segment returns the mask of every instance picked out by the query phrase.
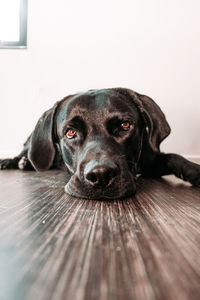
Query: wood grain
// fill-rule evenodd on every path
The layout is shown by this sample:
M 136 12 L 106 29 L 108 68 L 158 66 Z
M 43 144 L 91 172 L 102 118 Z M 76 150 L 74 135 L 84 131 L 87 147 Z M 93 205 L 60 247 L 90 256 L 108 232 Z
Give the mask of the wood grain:
M 15 171 L 1 171 L 0 176 L 0 300 L 58 300 L 62 299 L 85 300 L 105 300 L 182 299 L 200 299 L 200 189 L 192 187 L 188 184 L 172 176 L 168 176 L 163 179 L 145 179 L 139 178 L 136 197 L 121 200 L 107 201 L 98 201 L 73 198 L 64 193 L 63 187 L 67 180 L 66 174 L 59 171 L 50 171 L 42 173 Z

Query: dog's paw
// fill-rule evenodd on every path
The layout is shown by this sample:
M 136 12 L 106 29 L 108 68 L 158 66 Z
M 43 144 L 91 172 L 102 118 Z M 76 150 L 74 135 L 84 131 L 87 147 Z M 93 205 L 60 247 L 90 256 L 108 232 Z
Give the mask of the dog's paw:
M 14 159 L 6 159 L 0 160 L 0 168 L 1 170 L 8 169 L 17 169 L 18 167 L 18 161 L 15 157 Z
M 194 164 L 191 168 L 187 170 L 186 175 L 186 180 L 190 182 L 193 185 L 197 187 L 200 187 L 200 165 Z
M 18 164 L 18 168 L 21 170 L 25 170 L 30 169 L 30 163 L 27 157 L 25 156 L 24 156 L 19 160 Z

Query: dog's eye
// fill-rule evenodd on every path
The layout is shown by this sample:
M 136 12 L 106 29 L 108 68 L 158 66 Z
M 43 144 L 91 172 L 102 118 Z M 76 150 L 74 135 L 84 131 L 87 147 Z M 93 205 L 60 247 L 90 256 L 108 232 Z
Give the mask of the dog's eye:
M 74 138 L 76 135 L 76 131 L 73 129 L 71 128 L 67 130 L 65 135 L 66 135 L 67 138 L 70 139 Z
M 131 125 L 129 121 L 123 121 L 121 124 L 122 129 L 125 130 L 129 130 Z

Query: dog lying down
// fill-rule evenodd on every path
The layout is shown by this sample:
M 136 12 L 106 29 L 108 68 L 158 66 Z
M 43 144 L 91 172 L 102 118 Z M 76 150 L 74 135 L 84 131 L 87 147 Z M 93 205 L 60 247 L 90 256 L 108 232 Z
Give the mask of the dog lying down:
M 86 92 L 68 96 L 57 103 L 42 115 L 31 135 L 24 145 L 24 149 L 16 158 L 1 160 L 0 169 L 7 169 L 18 168 L 23 170 L 34 169 L 38 171 L 44 171 L 53 168 L 66 168 L 72 176 L 64 188 L 67 193 L 76 197 L 92 199 L 113 198 L 121 198 L 134 194 L 136 190 L 136 175 L 159 177 L 164 175 L 173 174 L 182 179 L 189 182 L 195 186 L 200 186 L 200 165 L 195 164 L 176 154 L 169 154 L 161 153 L 159 149 L 160 143 L 170 134 L 170 128 L 163 113 L 157 104 L 150 98 L 125 88 L 110 88 L 112 89 L 90 90 Z

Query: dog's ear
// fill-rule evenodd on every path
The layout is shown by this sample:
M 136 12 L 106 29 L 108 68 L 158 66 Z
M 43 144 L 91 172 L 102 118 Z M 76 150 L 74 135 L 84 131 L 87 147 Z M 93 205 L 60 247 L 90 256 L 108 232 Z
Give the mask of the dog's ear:
M 32 164 L 34 168 L 38 171 L 48 170 L 51 166 L 52 166 L 55 155 L 55 151 L 53 137 L 53 131 L 54 117 L 57 106 L 59 102 L 57 102 L 54 106 L 43 114 L 36 125 L 36 126 L 31 136 L 30 144 L 28 153 L 28 157 Z
M 132 92 L 134 93 L 134 102 L 138 108 L 142 116 L 147 129 L 149 143 L 151 147 L 154 151 L 159 151 L 159 147 L 161 142 L 169 135 L 171 130 L 169 125 L 166 119 L 164 114 L 160 108 L 150 97 L 136 93 Z
M 148 136 L 148 140 L 150 145 L 154 152 L 155 151 L 159 151 L 159 146 L 162 141 L 170 134 L 170 127 L 167 121 L 166 120 L 164 113 L 162 112 L 160 108 L 150 97 L 143 95 L 140 94 L 128 89 L 122 89 L 120 90 L 124 90 L 123 94 L 127 92 L 131 99 L 139 111 L 145 124 Z

